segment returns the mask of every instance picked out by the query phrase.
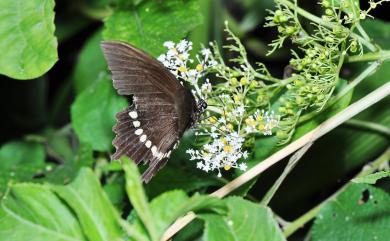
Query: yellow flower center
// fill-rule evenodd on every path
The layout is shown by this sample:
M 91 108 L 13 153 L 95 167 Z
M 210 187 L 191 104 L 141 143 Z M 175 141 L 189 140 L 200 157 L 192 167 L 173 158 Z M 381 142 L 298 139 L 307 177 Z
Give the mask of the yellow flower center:
M 228 128 L 226 129 L 232 130 L 233 129 L 233 125 L 229 123 L 229 125 L 228 123 L 226 127 Z
M 179 72 L 187 72 L 187 70 L 185 66 L 180 66 L 178 69 Z
M 231 166 L 229 165 L 225 165 L 224 167 L 224 171 L 225 170 L 227 171 L 231 169 Z
M 256 121 L 250 118 L 247 118 L 245 121 L 245 122 L 248 126 L 255 127 L 256 123 Z
M 263 117 L 259 115 L 256 117 L 256 119 L 259 123 L 260 122 L 263 120 Z
M 180 54 L 178 55 L 179 59 L 184 60 L 185 58 L 186 57 L 182 54 Z
M 224 148 L 224 152 L 229 153 L 231 153 L 233 150 L 232 146 L 228 145 L 224 146 L 223 150 Z
M 259 124 L 258 129 L 259 130 L 261 131 L 264 130 L 265 127 L 264 124 Z
M 216 123 L 217 119 L 215 116 L 211 116 L 213 117 L 210 117 L 210 123 L 214 123 L 212 124 Z
M 197 72 L 198 71 L 202 71 L 203 69 L 203 65 L 202 64 L 198 64 L 196 67 Z

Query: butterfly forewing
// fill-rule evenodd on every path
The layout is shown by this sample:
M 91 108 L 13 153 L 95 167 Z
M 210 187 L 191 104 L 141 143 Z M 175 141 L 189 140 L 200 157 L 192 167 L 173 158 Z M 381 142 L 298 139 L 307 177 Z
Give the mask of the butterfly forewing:
M 112 73 L 113 85 L 120 95 L 133 95 L 133 100 L 134 104 L 116 115 L 117 123 L 112 129 L 116 134 L 113 144 L 116 148 L 116 152 L 113 154 L 112 159 L 117 159 L 124 155 L 128 156 L 134 160 L 137 164 L 141 162 L 147 163 L 150 165 L 143 175 L 143 180 L 147 182 L 151 179 L 160 168 L 164 166 L 170 154 L 172 148 L 182 135 L 191 117 L 189 111 L 178 110 L 178 106 L 182 106 L 187 103 L 176 103 L 183 98 L 177 98 L 184 93 L 188 94 L 189 91 L 183 87 L 173 75 L 159 62 L 144 52 L 126 43 L 109 41 L 101 44 L 110 69 Z M 192 96 L 184 100 L 189 102 L 188 105 L 192 107 L 194 101 Z

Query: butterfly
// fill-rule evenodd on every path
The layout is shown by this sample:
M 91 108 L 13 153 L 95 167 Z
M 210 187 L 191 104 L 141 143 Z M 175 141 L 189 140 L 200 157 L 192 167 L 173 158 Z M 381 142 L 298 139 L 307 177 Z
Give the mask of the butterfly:
M 180 139 L 186 130 L 194 126 L 207 106 L 205 100 L 196 101 L 191 91 L 180 83 L 176 77 L 157 60 L 145 52 L 127 43 L 116 41 L 102 41 L 101 46 L 109 68 L 112 74 L 113 84 L 119 95 L 133 96 L 133 104 L 116 115 L 117 122 L 112 129 L 117 134 L 112 143 L 116 149 L 115 153 L 111 156 L 111 160 L 116 160 L 123 156 L 128 156 L 138 164 L 142 162 L 149 166 L 142 176 L 142 180 L 147 183 L 167 162 L 173 149 L 177 146 Z

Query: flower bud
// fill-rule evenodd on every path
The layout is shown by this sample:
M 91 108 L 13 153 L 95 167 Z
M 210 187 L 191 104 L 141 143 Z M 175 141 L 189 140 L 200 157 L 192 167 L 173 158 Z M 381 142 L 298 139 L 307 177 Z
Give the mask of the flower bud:
M 247 79 L 244 77 L 243 76 L 240 80 L 240 84 L 242 85 L 246 85 L 247 83 Z
M 232 86 L 237 86 L 238 85 L 238 81 L 237 78 L 233 77 L 233 79 L 232 77 L 230 81 Z

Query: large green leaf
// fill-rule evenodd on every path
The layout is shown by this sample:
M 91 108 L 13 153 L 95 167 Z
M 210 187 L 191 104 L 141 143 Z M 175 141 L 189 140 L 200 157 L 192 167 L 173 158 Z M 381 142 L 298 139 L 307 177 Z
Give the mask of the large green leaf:
M 126 190 L 135 211 L 128 218 L 134 230 L 138 231 L 138 233 L 143 234 L 147 232 L 152 240 L 159 240 L 162 236 L 167 228 L 178 218 L 184 215 L 190 211 L 199 212 L 206 211 L 210 211 L 218 213 L 224 213 L 225 207 L 223 202 L 215 197 L 199 195 L 194 195 L 193 197 L 189 198 L 185 192 L 181 190 L 177 190 L 166 192 L 157 197 L 149 204 L 145 195 L 143 188 L 141 184 L 140 177 L 136 164 L 132 161 L 125 157 L 121 158 L 121 160 L 125 172 L 126 182 Z
M 263 207 L 258 204 L 252 203 L 241 198 L 237 197 L 226 198 L 225 202 L 230 210 L 227 216 L 211 214 L 200 215 L 201 218 L 204 219 L 206 223 L 204 235 L 204 240 L 208 241 L 221 240 L 221 236 L 226 241 L 232 240 L 233 241 L 249 241 L 247 240 L 256 241 L 273 241 L 286 240 L 273 217 L 272 213 L 269 208 Z
M 185 192 L 181 190 L 172 190 L 174 191 L 165 192 L 151 201 L 150 205 L 151 217 L 153 218 L 153 222 L 156 228 L 157 234 L 159 238 L 163 235 L 167 228 L 178 218 L 186 214 L 191 211 L 198 213 L 215 213 L 221 215 L 226 213 L 226 207 L 224 202 L 218 198 L 205 195 L 194 195 L 193 197 L 189 198 Z M 143 230 L 143 226 L 140 221 L 137 217 L 138 213 L 137 212 L 137 216 L 131 216 L 129 218 L 133 225 L 140 233 L 144 232 Z
M 115 114 L 124 109 L 127 104 L 126 100 L 116 94 L 112 86 L 111 80 L 106 77 L 105 76 L 82 92 L 76 99 L 71 108 L 71 116 L 73 128 L 81 141 L 90 145 L 94 150 L 105 151 L 109 151 L 112 147 L 111 143 L 114 136 L 112 131 L 112 127 L 115 123 Z
M 77 93 L 81 93 L 85 89 L 94 84 L 95 81 L 98 81 L 100 75 L 105 74 L 105 70 L 107 69 L 107 65 L 103 56 L 102 51 L 100 47 L 100 43 L 102 39 L 102 30 L 100 29 L 90 37 L 84 45 L 79 55 L 78 59 L 73 76 L 73 80 L 75 88 Z
M 48 171 L 45 179 L 51 183 L 62 184 L 66 184 L 73 180 L 77 175 L 79 170 L 83 167 L 91 167 L 94 161 L 93 156 L 93 151 L 90 146 L 86 144 L 80 143 L 76 152 L 71 154 L 73 155 L 69 158 L 64 159 L 62 163 L 52 168 L 52 170 Z M 65 143 L 68 144 L 70 143 Z
M 178 218 L 186 214 L 191 211 L 196 212 L 203 212 L 208 210 L 219 214 L 224 213 L 225 207 L 223 201 L 214 197 L 203 195 L 196 195 L 190 198 L 187 195 L 184 191 L 178 190 L 167 192 L 152 200 L 150 207 L 152 212 L 152 215 L 155 221 L 158 233 L 161 236 L 170 225 Z
M 162 44 L 166 41 L 177 41 L 186 36 L 187 33 L 201 22 L 201 17 L 197 0 L 189 0 L 185 1 L 179 0 L 172 0 L 168 1 L 148 1 L 140 4 L 132 10 L 119 9 L 112 15 L 105 20 L 105 29 L 103 33 L 104 40 L 119 40 L 128 42 L 138 47 L 143 49 L 153 55 L 156 56 L 166 51 Z
M 104 241 L 119 239 L 122 235 L 121 227 L 118 222 L 119 216 L 102 189 L 98 180 L 94 174 L 90 169 L 82 168 L 77 177 L 70 185 L 64 186 L 53 186 L 52 188 L 67 204 L 77 216 L 85 234 L 89 240 Z
M 126 191 L 132 205 L 140 220 L 141 221 L 135 224 L 135 225 L 142 234 L 148 233 L 152 241 L 157 240 L 158 237 L 157 232 L 155 221 L 152 216 L 148 201 L 146 196 L 141 182 L 141 178 L 136 165 L 133 161 L 126 157 L 122 157 L 120 160 L 123 166 L 123 170 L 125 171 L 126 187 Z M 145 227 L 147 232 L 142 228 Z
M 55 26 L 54 25 L 54 0 L 31 0 L 27 1 L 1 0 L 0 3 L 0 48 L 2 51 L 0 58 L 0 73 L 16 79 L 31 79 L 39 77 L 51 68 L 57 60 L 57 41 L 54 35 Z
M 119 224 L 119 215 L 109 201 L 96 177 L 90 169 L 85 168 L 80 171 L 77 178 L 71 184 L 66 186 L 42 185 L 26 183 L 27 184 L 16 184 L 11 186 L 1 203 L 0 212 L 0 240 L 25 241 L 23 240 L 44 241 L 75 241 L 100 240 L 104 241 L 121 240 L 124 236 L 123 232 Z
M 46 186 L 34 184 L 15 184 L 10 189 L 6 197 L 2 200 L 0 208 L 0 241 L 24 241 L 28 240 L 33 241 L 87 241 L 82 231 L 79 223 L 74 215 L 73 211 L 61 200 Z M 94 202 L 99 202 L 99 200 L 94 200 Z
M 33 142 L 20 141 L 16 141 L 5 144 L 1 147 L 0 152 L 0 198 L 3 195 L 9 181 L 30 181 L 37 172 L 43 170 L 45 165 L 45 155 L 43 145 Z
M 197 170 L 192 166 L 188 167 L 173 165 L 175 164 L 168 163 L 168 165 L 158 172 L 156 176 L 145 187 L 149 197 L 154 197 L 166 191 L 176 189 L 180 189 L 185 191 L 190 192 L 211 186 L 219 186 L 223 183 L 218 182 L 216 178 L 212 176 Z M 170 162 L 174 162 L 177 161 L 171 158 Z M 188 161 L 186 165 L 189 165 Z
M 389 240 L 390 234 L 390 198 L 388 194 L 380 189 L 368 185 L 360 184 L 354 184 L 348 188 L 335 199 L 327 203 L 321 210 L 316 219 L 311 231 L 312 235 L 313 241 L 328 240 L 326 241 L 339 240 L 367 241 L 368 240 L 385 241 Z

